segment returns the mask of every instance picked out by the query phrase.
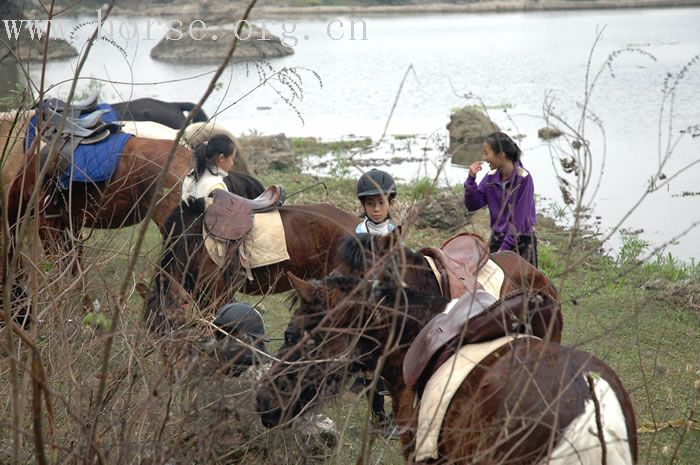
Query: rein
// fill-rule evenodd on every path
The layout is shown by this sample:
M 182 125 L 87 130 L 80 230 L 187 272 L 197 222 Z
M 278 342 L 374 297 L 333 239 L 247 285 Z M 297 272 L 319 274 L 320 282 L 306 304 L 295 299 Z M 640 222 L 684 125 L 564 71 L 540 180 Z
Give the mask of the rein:
M 326 199 L 327 201 L 328 197 L 328 189 L 324 181 L 320 181 L 318 182 L 313 184 L 307 187 L 301 189 L 291 194 L 287 195 L 286 194 L 286 199 L 288 199 L 296 195 L 307 191 L 321 184 L 324 188 Z

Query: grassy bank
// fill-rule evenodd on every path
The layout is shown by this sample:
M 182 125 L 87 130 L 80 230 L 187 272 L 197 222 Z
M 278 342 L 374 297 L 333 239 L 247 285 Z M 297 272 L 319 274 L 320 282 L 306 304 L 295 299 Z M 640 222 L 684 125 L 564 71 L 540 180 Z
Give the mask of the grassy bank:
M 84 320 L 86 315 L 96 313 L 82 291 L 52 263 L 41 263 L 41 290 L 37 298 L 42 320 L 33 334 L 45 366 L 53 417 L 43 416 L 45 449 L 55 463 L 77 462 L 72 450 L 88 456 L 86 439 L 96 421 L 95 440 L 102 463 L 243 463 L 248 464 L 355 463 L 365 438 L 373 438 L 370 463 L 402 464 L 397 442 L 362 434 L 367 418 L 367 402 L 342 396 L 324 406 L 323 412 L 335 420 L 343 436 L 335 443 L 326 437 L 306 436 L 289 431 L 265 431 L 254 411 L 253 390 L 256 382 L 251 372 L 235 380 L 217 371 L 217 365 L 193 351 L 190 339 L 164 345 L 144 329 L 141 300 L 133 291 L 118 326 L 106 381 L 98 373 L 105 339 L 104 327 Z M 565 322 L 563 343 L 592 351 L 617 371 L 633 397 L 639 425 L 651 431 L 640 434 L 640 464 L 700 464 L 700 432 L 684 420 L 654 432 L 671 420 L 688 419 L 697 406 L 700 371 L 697 343 L 700 338 L 700 268 L 666 258 L 645 265 L 638 261 L 644 246 L 632 236 L 627 239 L 621 257 L 613 259 L 597 252 L 600 247 L 591 237 L 569 242 L 569 232 L 558 228 L 553 221 L 543 217 L 538 222 L 541 265 L 561 291 Z M 134 242 L 135 227 L 116 231 L 96 231 L 87 241 L 85 265 L 91 267 L 82 279 L 91 301 L 98 298 L 103 315 L 117 307 L 116 290 L 126 270 L 127 255 Z M 284 184 L 291 204 L 330 202 L 348 211 L 357 212 L 353 181 L 317 178 L 297 173 L 273 171 L 261 176 L 264 184 Z M 259 297 L 241 296 L 242 300 L 261 302 L 268 336 L 280 339 L 290 317 L 285 295 Z M 131 282 L 149 279 L 160 252 L 158 231 L 152 226 Z M 410 210 L 425 201 L 426 186 L 399 186 L 398 218 L 406 218 Z M 25 438 L 21 462 L 35 461 L 31 401 L 22 393 L 26 408 L 19 428 Z M 414 228 L 406 242 L 411 247 L 438 245 L 452 233 L 432 228 Z M 9 416 L 0 420 L 0 463 L 8 463 L 12 453 Z M 10 385 L 6 357 L 0 366 L 0 394 L 9 413 Z M 487 233 L 487 212 L 481 211 L 463 229 L 483 234 Z M 100 381 L 105 381 L 105 399 L 99 411 L 93 401 Z M 459 208 L 459 191 L 442 192 L 454 199 L 454 208 Z M 26 374 L 18 383 L 29 387 L 30 377 Z M 202 320 L 211 319 L 211 313 L 202 312 Z M 273 350 L 280 341 L 271 341 Z

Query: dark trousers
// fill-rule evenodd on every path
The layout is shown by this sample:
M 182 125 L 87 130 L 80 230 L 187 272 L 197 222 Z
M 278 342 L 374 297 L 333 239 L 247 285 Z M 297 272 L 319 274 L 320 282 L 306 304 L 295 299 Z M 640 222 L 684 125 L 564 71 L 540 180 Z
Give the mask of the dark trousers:
M 514 252 L 518 253 L 519 255 L 534 266 L 538 268 L 537 247 L 537 239 L 534 233 L 530 235 L 524 235 L 518 236 L 518 240 L 515 247 Z M 496 234 L 492 234 L 489 244 L 489 249 L 491 253 L 496 252 L 500 249 L 504 239 L 504 235 Z

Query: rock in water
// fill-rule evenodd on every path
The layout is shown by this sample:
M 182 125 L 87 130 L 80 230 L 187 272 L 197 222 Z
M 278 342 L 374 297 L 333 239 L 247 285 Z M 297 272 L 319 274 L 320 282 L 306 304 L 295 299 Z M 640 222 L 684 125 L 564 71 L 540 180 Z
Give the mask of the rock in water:
M 498 126 L 485 115 L 481 110 L 471 106 L 467 106 L 454 112 L 450 117 L 450 121 L 447 126 L 450 138 L 450 145 L 449 149 L 452 154 L 452 163 L 462 165 L 468 165 L 483 158 L 482 149 L 483 139 L 492 132 L 499 130 Z
M 182 37 L 175 39 L 180 36 L 174 33 L 166 35 L 151 51 L 150 56 L 155 59 L 168 62 L 211 63 L 221 62 L 225 57 L 235 36 L 235 31 L 220 29 L 208 29 L 204 30 L 194 30 L 191 36 L 187 30 L 182 31 Z M 284 45 L 279 38 L 268 31 L 254 26 L 252 30 L 243 30 L 239 36 L 239 40 L 232 58 L 234 62 L 262 60 L 286 56 L 294 53 L 292 48 Z
M 450 191 L 446 192 L 441 192 L 434 196 L 431 201 L 424 206 L 417 218 L 417 227 L 429 227 L 441 230 L 455 230 L 471 222 L 471 214 L 467 212 L 462 203 L 462 195 Z
M 557 128 L 549 127 L 544 127 L 538 130 L 538 137 L 543 140 L 548 140 L 552 139 L 557 138 L 563 135 L 563 132 Z
M 293 171 L 298 169 L 299 165 L 299 160 L 293 151 L 291 141 L 283 134 L 267 136 L 254 135 L 238 137 L 238 144 L 247 156 L 248 163 L 253 172 L 260 174 L 272 169 L 286 171 Z

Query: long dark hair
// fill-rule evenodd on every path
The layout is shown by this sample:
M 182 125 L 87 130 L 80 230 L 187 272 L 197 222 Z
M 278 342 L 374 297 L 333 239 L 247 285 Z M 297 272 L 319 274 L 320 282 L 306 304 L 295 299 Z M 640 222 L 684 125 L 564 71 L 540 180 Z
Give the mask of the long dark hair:
M 515 163 L 520 162 L 520 158 L 522 153 L 517 144 L 505 133 L 498 131 L 490 134 L 484 139 L 484 143 L 488 144 L 495 154 L 504 153 L 508 159 Z
M 222 153 L 225 157 L 232 156 L 236 151 L 236 145 L 232 139 L 226 135 L 222 134 L 216 134 L 207 141 L 200 144 L 195 148 L 194 153 L 196 163 L 194 173 L 195 180 L 198 180 L 204 173 L 206 168 L 214 175 L 216 171 L 215 158 Z

